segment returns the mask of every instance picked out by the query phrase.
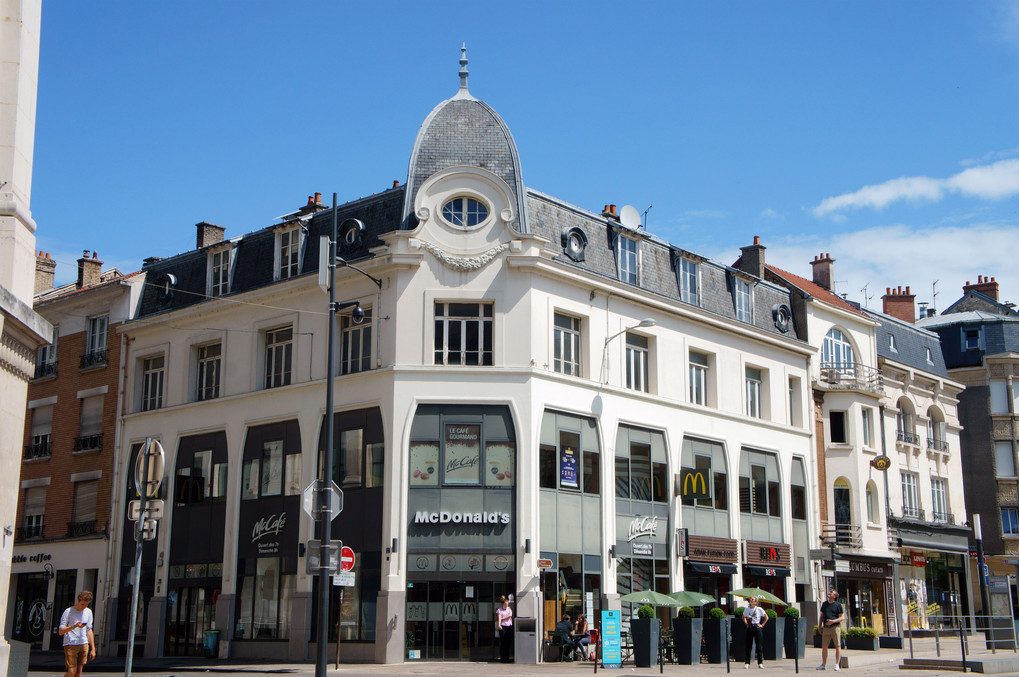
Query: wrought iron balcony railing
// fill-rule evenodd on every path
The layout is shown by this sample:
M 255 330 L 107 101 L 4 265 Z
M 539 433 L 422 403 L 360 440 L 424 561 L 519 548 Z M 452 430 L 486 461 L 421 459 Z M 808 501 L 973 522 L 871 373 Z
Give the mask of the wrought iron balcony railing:
M 95 519 L 90 521 L 74 522 L 67 522 L 67 536 L 71 538 L 80 537 L 96 534 L 96 523 Z
M 891 527 L 887 527 L 887 537 L 889 550 L 898 550 L 900 547 L 900 535 L 898 529 Z
M 76 452 L 81 451 L 90 451 L 102 449 L 102 433 L 97 434 L 80 436 L 74 439 L 72 451 Z
M 50 441 L 48 440 L 38 442 L 25 447 L 24 459 L 26 460 L 42 458 L 48 458 L 51 456 Z
M 948 441 L 934 438 L 927 437 L 927 446 L 929 450 L 940 452 L 948 452 Z
M 862 548 L 862 530 L 859 525 L 827 523 L 821 523 L 821 541 L 823 545 L 829 546 L 834 542 L 836 546 L 850 548 Z
M 36 364 L 34 376 L 37 379 L 56 375 L 56 362 L 44 362 Z
M 15 541 L 37 540 L 42 538 L 43 534 L 43 526 L 40 522 L 39 524 L 17 527 L 15 537 Z
M 917 520 L 925 520 L 925 513 L 923 509 L 903 506 L 902 511 L 902 516 L 905 518 Z
M 821 363 L 820 368 L 820 384 L 835 389 L 844 389 L 859 390 L 869 392 L 883 392 L 883 379 L 880 369 L 859 364 L 833 363 Z
M 80 368 L 83 369 L 95 366 L 105 365 L 107 362 L 107 349 L 90 352 L 82 355 L 80 359 Z
M 902 430 L 896 430 L 896 441 L 916 446 L 919 446 L 920 442 L 920 437 L 915 433 Z
M 953 525 L 954 523 L 954 517 L 953 513 L 946 512 L 942 512 L 934 511 L 932 515 L 933 522 L 938 523 Z

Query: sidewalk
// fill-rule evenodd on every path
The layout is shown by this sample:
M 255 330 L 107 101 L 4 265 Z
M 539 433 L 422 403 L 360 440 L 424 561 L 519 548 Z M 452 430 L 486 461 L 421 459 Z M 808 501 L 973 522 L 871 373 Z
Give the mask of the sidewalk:
M 556 662 L 534 665 L 504 665 L 497 663 L 448 662 L 411 662 L 387 665 L 369 664 L 344 664 L 337 670 L 330 660 L 327 673 L 341 677 L 368 675 L 375 677 L 406 677 L 410 675 L 440 675 L 444 677 L 477 677 L 481 675 L 548 676 L 593 674 L 595 668 L 591 662 L 561 663 Z M 276 663 L 233 660 L 225 661 L 189 657 L 185 658 L 135 659 L 132 673 L 138 677 L 191 677 L 201 673 L 223 677 L 257 674 L 274 674 L 312 677 L 315 673 L 315 662 L 295 663 Z M 904 649 L 881 649 L 877 651 L 843 651 L 849 662 L 848 673 L 859 675 L 908 676 L 959 675 L 955 670 L 901 670 L 902 660 L 910 658 L 908 639 Z M 972 636 L 969 640 L 970 654 L 966 660 L 985 661 L 988 673 L 1019 675 L 1019 654 L 1010 650 L 993 652 L 983 648 L 982 637 Z M 30 675 L 34 677 L 58 677 L 64 673 L 62 654 L 48 653 L 33 654 Z M 689 666 L 665 664 L 663 674 L 697 677 L 723 677 L 726 673 L 725 663 Z M 732 674 L 795 674 L 794 660 L 766 661 L 764 671 L 751 666 L 752 672 L 744 672 L 743 663 L 731 663 Z M 100 657 L 86 667 L 83 675 L 124 674 L 124 658 Z M 650 677 L 660 674 L 658 667 L 636 668 L 628 662 L 620 669 L 598 668 L 598 673 L 616 677 L 635 675 Z M 937 652 L 934 638 L 922 638 L 913 641 L 913 657 L 919 659 L 937 659 Z M 805 658 L 799 662 L 800 674 L 818 675 L 821 651 L 807 646 Z M 957 637 L 941 637 L 941 659 L 959 661 L 961 646 Z M 833 673 L 834 651 L 830 649 L 827 674 Z M 1009 671 L 997 672 L 998 667 Z

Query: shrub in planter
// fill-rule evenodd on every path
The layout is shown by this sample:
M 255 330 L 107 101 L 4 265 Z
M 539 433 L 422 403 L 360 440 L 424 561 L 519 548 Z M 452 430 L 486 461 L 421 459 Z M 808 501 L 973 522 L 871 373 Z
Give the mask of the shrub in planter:
M 722 608 L 714 607 L 708 611 L 708 617 L 714 619 L 724 619 L 726 615 L 725 611 Z
M 633 657 L 636 667 L 649 667 L 657 662 L 658 649 L 661 633 L 660 622 L 655 616 L 654 608 L 648 605 L 644 605 L 637 610 L 638 618 L 632 619 L 630 623 L 634 649 Z
M 805 619 L 800 618 L 800 611 L 795 607 L 789 606 L 784 609 L 784 619 L 779 621 L 785 624 L 784 654 L 787 659 L 797 657 L 801 659 L 805 658 L 805 648 L 807 639 L 808 625 Z
M 727 614 L 722 608 L 714 607 L 708 610 L 707 616 L 704 620 L 703 626 L 704 651 L 708 662 L 717 664 L 725 662 L 728 649 L 726 639 L 726 622 Z
M 637 615 L 639 619 L 648 619 L 655 618 L 655 612 L 653 607 L 649 605 L 642 605 L 638 610 Z
M 678 616 L 672 620 L 673 640 L 677 663 L 689 665 L 699 664 L 700 659 L 704 619 L 694 618 L 694 610 L 690 607 L 681 607 Z
M 851 627 L 846 634 L 846 648 L 857 650 L 877 650 L 879 647 L 879 641 L 877 633 L 873 628 L 867 627 Z

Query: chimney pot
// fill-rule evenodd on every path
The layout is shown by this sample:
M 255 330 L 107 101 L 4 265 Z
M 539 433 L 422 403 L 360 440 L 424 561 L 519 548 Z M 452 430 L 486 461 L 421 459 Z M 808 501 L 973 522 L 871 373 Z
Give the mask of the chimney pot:
M 759 245 L 760 243 L 760 236 L 755 235 L 753 241 L 754 245 Z
M 400 184 L 400 181 L 398 180 L 393 180 L 393 188 L 398 188 Z
M 887 315 L 909 323 L 914 323 L 916 319 L 915 302 L 915 297 L 910 291 L 910 286 L 903 288 L 900 284 L 896 289 L 888 288 L 886 295 L 882 297 L 883 306 L 882 311 Z
M 994 277 L 979 275 L 976 284 L 972 284 L 968 280 L 963 288 L 963 293 L 965 294 L 972 290 L 977 291 L 998 302 L 999 286 Z
M 321 204 L 322 200 L 322 193 L 320 192 L 315 192 L 315 204 Z
M 53 288 L 56 262 L 51 259 L 49 254 L 39 251 L 35 267 L 34 294 L 38 294 Z

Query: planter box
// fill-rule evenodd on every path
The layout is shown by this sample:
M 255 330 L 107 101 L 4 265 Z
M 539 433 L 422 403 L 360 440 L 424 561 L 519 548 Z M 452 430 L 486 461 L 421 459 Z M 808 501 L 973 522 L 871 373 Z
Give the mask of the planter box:
M 704 619 L 676 617 L 672 620 L 673 640 L 677 663 L 691 665 L 700 664 L 701 642 Z
M 727 639 L 727 627 L 726 623 L 728 619 L 723 619 L 705 618 L 703 621 L 703 633 L 705 654 L 709 663 L 717 664 L 725 662 L 729 651 Z
M 630 626 L 634 649 L 633 654 L 635 667 L 650 667 L 658 663 L 658 648 L 661 635 L 660 622 L 658 618 L 642 619 L 631 619 Z
M 730 635 L 730 650 L 733 661 L 741 663 L 748 662 L 746 652 L 746 628 L 741 617 L 735 617 L 730 618 L 731 631 Z
M 854 637 L 850 636 L 846 638 L 846 648 L 850 650 L 859 650 L 876 651 L 879 647 L 879 638 L 877 637 L 872 638 L 860 637 Z
M 784 652 L 785 658 L 790 659 L 797 658 L 804 659 L 807 636 L 811 629 L 811 624 L 802 618 L 794 618 L 785 618 Z M 820 644 L 820 637 L 817 635 L 818 643 L 818 649 Z M 794 621 L 797 621 L 796 626 L 794 631 Z
M 779 660 L 783 658 L 784 644 L 784 639 L 786 627 L 783 618 L 776 618 L 774 619 L 769 619 L 763 628 L 764 659 L 770 661 Z
M 896 636 L 879 636 L 879 647 L 882 648 L 903 649 L 903 638 Z

